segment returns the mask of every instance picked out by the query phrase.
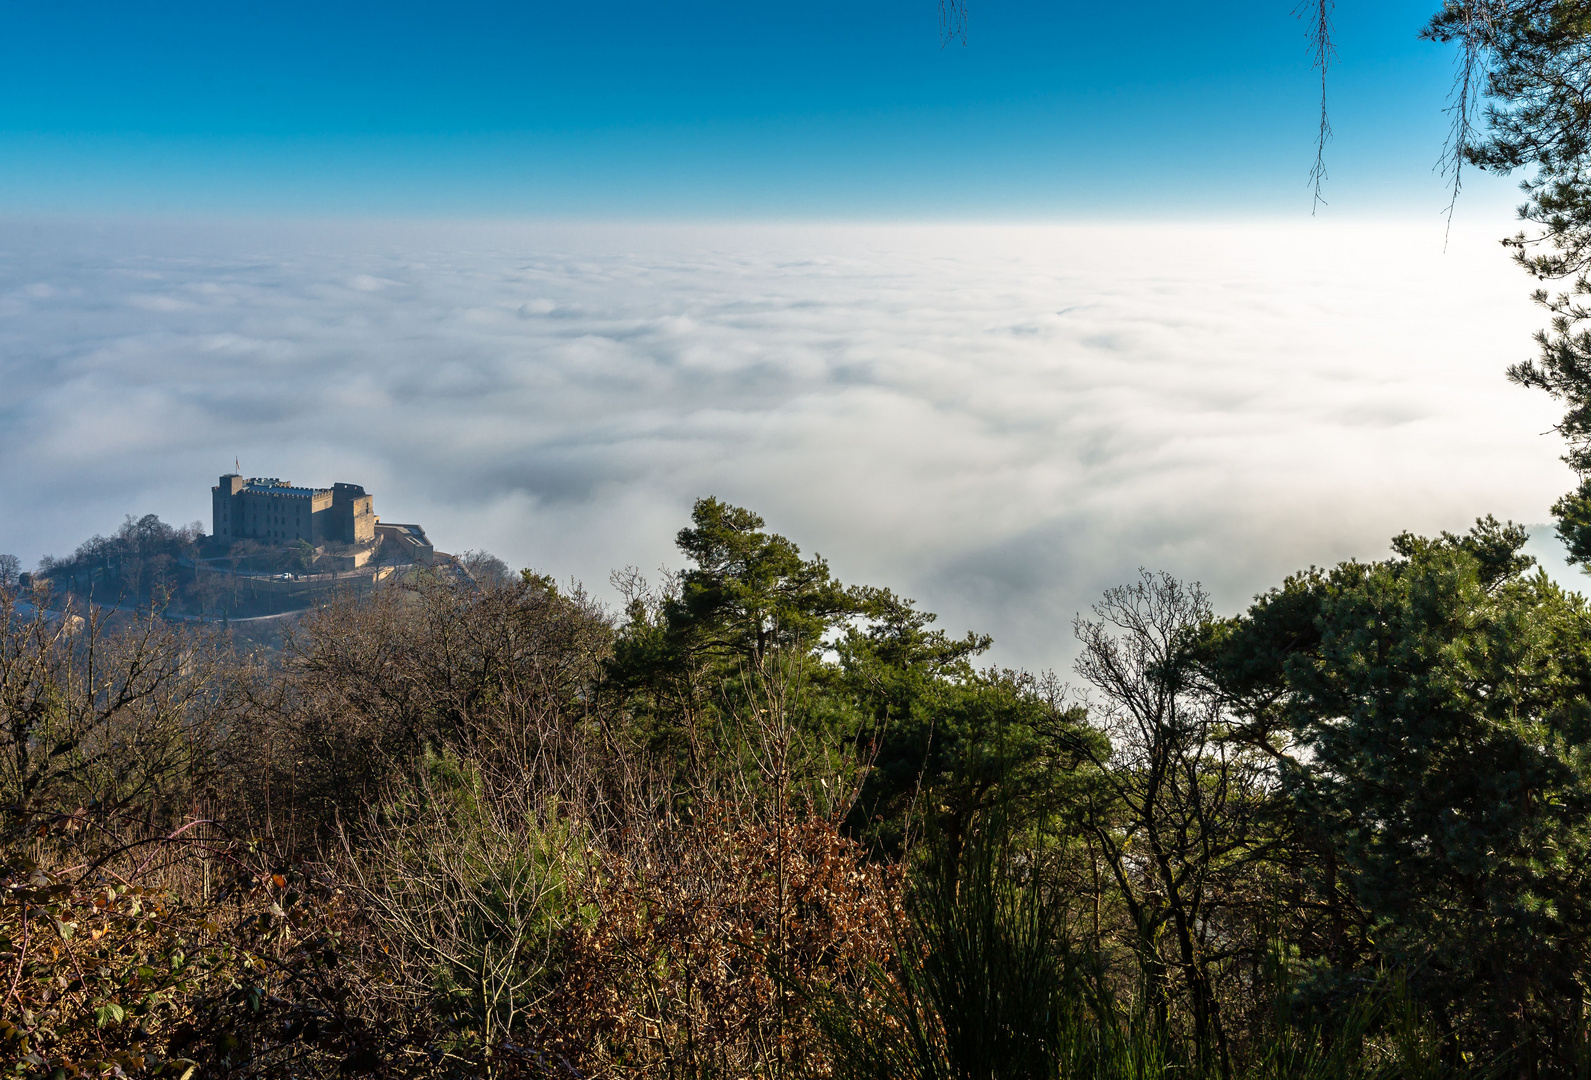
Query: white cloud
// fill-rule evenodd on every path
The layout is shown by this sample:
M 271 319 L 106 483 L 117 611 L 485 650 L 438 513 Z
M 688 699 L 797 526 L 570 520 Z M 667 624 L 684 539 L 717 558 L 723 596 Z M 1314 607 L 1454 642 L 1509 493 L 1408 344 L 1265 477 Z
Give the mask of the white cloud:
M 115 526 L 126 512 L 208 520 L 208 486 L 240 456 L 246 473 L 367 484 L 383 517 L 422 522 L 442 548 L 487 547 L 511 561 L 600 584 L 615 565 L 676 563 L 670 542 L 696 495 L 713 493 L 760 510 L 773 528 L 828 556 L 845 579 L 891 585 L 941 612 L 947 627 L 995 632 L 1002 661 L 1044 666 L 1066 656 L 1071 615 L 1142 564 L 1203 580 L 1227 610 L 1301 565 L 1380 555 L 1395 531 L 1457 529 L 1482 512 L 1536 522 L 1570 481 L 1549 428 L 1552 404 L 1503 382 L 1502 367 L 1530 351 L 1527 286 L 1485 232 L 1459 233 L 1444 256 L 1440 228 L 1346 227 L 1320 220 L 1301 227 L 955 227 L 111 226 L 14 224 L 0 227 L 0 545 L 31 560 Z

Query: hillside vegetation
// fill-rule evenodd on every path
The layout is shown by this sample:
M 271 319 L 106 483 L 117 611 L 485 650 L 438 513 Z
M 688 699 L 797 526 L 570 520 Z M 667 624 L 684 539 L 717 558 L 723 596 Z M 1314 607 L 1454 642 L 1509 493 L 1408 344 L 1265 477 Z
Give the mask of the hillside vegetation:
M 880 588 L 846 585 L 748 511 L 705 498 L 677 539 L 689 569 L 657 583 L 616 574 L 627 605 L 616 614 L 545 576 L 426 578 L 319 606 L 288 630 L 279 652 L 241 655 L 214 627 L 94 609 L 72 619 L 0 591 L 0 798 L 4 836 L 0 929 L 0 1059 L 11 1076 L 295 1076 L 1386 1077 L 1583 1075 L 1590 1061 L 1583 1001 L 1591 956 L 1591 611 L 1520 557 L 1524 531 L 1486 519 L 1465 536 L 1397 537 L 1392 558 L 1296 574 L 1235 618 L 1217 618 L 1197 587 L 1151 573 L 1108 593 L 1079 623 L 1075 682 L 978 665 L 988 638 L 949 636 L 911 602 Z

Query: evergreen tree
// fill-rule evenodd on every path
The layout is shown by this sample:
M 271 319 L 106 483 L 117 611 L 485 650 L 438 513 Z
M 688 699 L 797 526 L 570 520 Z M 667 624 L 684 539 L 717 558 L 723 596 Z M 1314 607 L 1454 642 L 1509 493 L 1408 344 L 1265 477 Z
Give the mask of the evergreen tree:
M 1563 592 L 1519 553 L 1527 533 L 1487 518 L 1466 536 L 1397 537 L 1393 559 L 1298 574 L 1264 597 L 1246 615 L 1215 626 L 1207 668 L 1232 702 L 1273 739 L 1285 729 L 1303 752 L 1285 754 L 1287 789 L 1328 834 L 1352 899 L 1355 949 L 1332 958 L 1339 967 L 1396 969 L 1449 1036 L 1451 1053 L 1474 1052 L 1542 1065 L 1569 1062 L 1591 960 L 1591 611 L 1580 596 Z

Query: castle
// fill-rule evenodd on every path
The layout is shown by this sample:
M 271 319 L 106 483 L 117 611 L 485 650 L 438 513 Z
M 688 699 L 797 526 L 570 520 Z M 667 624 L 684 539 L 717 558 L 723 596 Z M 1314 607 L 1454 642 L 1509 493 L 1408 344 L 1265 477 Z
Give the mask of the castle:
M 302 541 L 318 549 L 332 543 L 363 549 L 350 556 L 353 566 L 364 566 L 378 546 L 383 549 L 381 560 L 399 563 L 431 563 L 434 551 L 421 526 L 410 524 L 384 523 L 374 514 L 372 497 L 359 484 L 335 483 L 329 488 L 296 487 L 289 481 L 273 478 L 245 478 L 236 473 L 223 475 L 212 489 L 212 537 L 225 544 L 247 539 L 268 545 L 286 545 Z
M 213 536 L 222 541 L 253 540 L 269 544 L 288 544 L 300 540 L 317 547 L 329 543 L 364 545 L 374 541 L 376 524 L 372 498 L 360 485 L 337 483 L 327 490 L 295 487 L 291 482 L 274 478 L 244 478 L 236 474 L 226 474 L 212 490 Z

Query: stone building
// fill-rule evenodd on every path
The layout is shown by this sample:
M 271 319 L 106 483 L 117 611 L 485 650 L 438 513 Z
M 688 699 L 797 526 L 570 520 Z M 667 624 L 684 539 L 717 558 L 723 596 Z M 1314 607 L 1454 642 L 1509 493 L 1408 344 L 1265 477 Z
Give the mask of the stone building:
M 212 535 L 225 543 L 248 539 L 267 544 L 289 544 L 301 540 L 318 547 L 329 542 L 363 546 L 375 540 L 375 518 L 372 498 L 360 485 L 337 483 L 327 490 L 292 486 L 291 482 L 274 478 L 244 478 L 236 474 L 226 474 L 212 490 Z
M 416 524 L 390 523 L 377 520 L 375 531 L 381 545 L 381 558 L 383 562 L 399 564 L 413 563 L 431 565 L 435 557 L 434 548 L 422 528 Z

